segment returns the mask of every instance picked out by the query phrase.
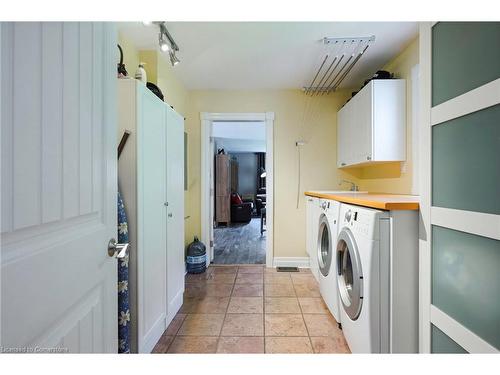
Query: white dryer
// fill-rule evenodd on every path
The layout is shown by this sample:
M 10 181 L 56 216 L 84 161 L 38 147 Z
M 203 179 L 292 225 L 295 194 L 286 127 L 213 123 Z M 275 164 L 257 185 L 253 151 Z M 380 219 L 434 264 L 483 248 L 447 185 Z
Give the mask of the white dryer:
M 340 307 L 340 311 L 343 333 L 352 353 L 389 353 L 389 300 L 389 247 L 390 225 L 388 212 L 344 204 L 340 204 L 339 231 L 336 249 L 336 260 L 339 271 L 337 277 Z
M 336 201 L 321 199 L 320 204 L 321 213 L 319 219 L 319 224 L 317 240 L 317 257 L 319 272 L 318 271 L 320 291 L 324 301 L 335 319 L 340 325 L 341 321 L 339 310 L 339 304 L 337 284 L 337 271 L 335 258 L 337 239 L 337 233 L 340 203 Z
M 339 298 L 340 318 L 344 335 L 352 353 L 418 353 L 418 211 L 384 211 L 341 203 L 339 215 L 339 229 L 336 248 L 337 278 Z

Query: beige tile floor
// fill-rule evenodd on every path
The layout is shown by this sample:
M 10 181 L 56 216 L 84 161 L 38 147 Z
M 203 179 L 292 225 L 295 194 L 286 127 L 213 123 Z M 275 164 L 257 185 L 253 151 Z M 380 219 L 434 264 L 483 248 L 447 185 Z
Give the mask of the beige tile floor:
M 321 298 L 317 282 L 309 271 L 304 269 L 294 273 L 284 273 L 258 265 L 238 266 L 221 266 L 210 266 L 205 273 L 200 275 L 187 275 L 183 306 L 154 348 L 153 353 L 350 353 L 341 331 Z

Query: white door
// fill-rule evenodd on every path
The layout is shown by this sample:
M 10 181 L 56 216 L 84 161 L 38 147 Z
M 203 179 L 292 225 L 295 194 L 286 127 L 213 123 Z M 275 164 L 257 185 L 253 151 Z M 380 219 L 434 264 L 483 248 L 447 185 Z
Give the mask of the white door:
M 166 136 L 165 131 L 166 123 L 165 104 L 161 101 L 143 85 L 138 85 L 137 93 L 139 117 L 137 145 L 138 200 L 137 221 L 138 234 L 137 238 L 138 264 L 138 350 L 141 354 L 150 352 L 166 328 L 166 301 L 167 291 L 166 218 L 167 204 L 165 183 L 166 179 Z
M 168 316 L 167 321 L 170 322 L 181 306 L 183 301 L 185 264 L 184 259 L 184 173 L 184 119 L 168 106 L 167 108 L 167 124 L 166 128 L 167 136 L 166 158 L 167 160 L 167 200 L 168 204 L 167 209 L 167 291 L 168 303 L 167 310 Z
M 31 351 L 59 348 L 71 352 L 117 352 L 117 261 L 107 254 L 108 241 L 116 235 L 116 81 L 116 34 L 112 23 L 1 23 L 1 202 L 2 208 L 1 233 L 1 347 Z

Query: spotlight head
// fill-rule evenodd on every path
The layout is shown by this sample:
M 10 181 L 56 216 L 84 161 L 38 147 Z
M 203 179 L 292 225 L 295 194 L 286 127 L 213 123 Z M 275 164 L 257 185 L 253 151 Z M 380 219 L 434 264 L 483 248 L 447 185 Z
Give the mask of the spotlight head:
M 161 50 L 161 51 L 166 52 L 170 50 L 170 47 L 167 41 L 167 39 L 163 31 L 160 27 L 159 40 L 159 46 Z
M 175 66 L 181 61 L 176 57 L 175 52 L 175 51 L 170 50 L 169 53 L 170 61 L 172 65 L 173 66 Z
M 161 51 L 165 52 L 169 51 L 170 47 L 169 47 L 167 42 L 165 41 L 160 41 L 160 47 Z

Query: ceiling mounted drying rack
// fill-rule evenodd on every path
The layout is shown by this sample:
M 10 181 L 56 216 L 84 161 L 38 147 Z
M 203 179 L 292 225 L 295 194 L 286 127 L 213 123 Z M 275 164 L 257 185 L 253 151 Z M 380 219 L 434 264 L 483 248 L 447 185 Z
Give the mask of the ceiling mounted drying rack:
M 321 59 L 320 64 L 309 86 L 303 88 L 305 94 L 311 96 L 327 94 L 336 90 L 375 39 L 375 36 L 368 37 L 336 38 L 323 38 L 324 50 L 324 54 Z

